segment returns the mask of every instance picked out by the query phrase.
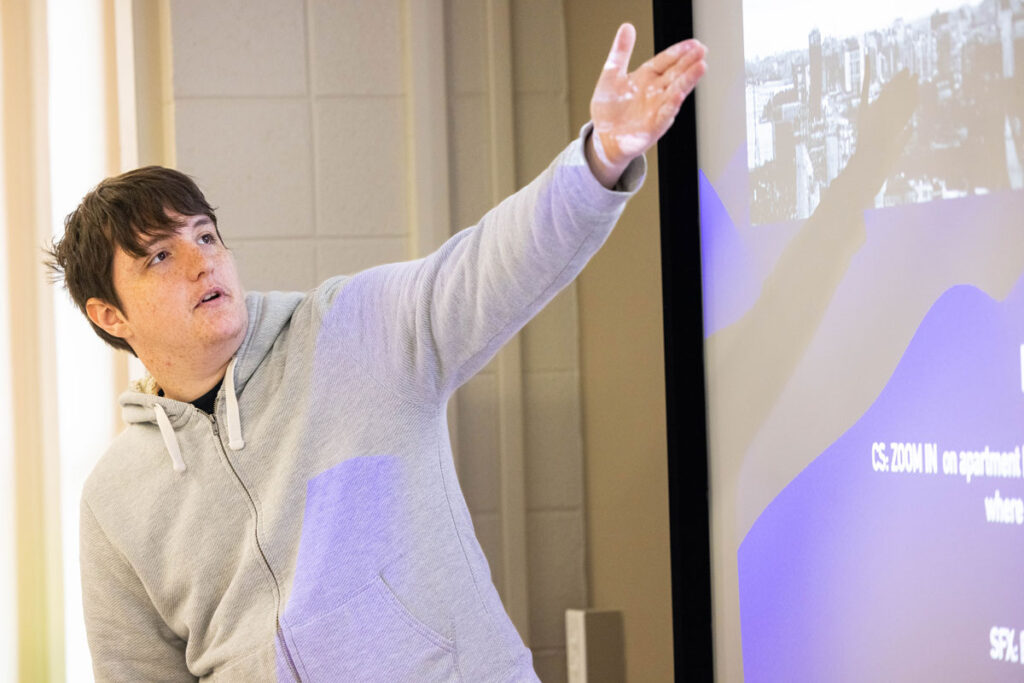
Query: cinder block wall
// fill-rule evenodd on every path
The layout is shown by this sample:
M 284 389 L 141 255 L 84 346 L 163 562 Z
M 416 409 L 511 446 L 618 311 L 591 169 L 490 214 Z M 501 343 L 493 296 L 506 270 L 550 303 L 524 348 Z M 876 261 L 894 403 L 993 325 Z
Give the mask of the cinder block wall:
M 587 606 L 583 465 L 576 288 L 574 283 L 554 300 L 522 333 L 527 512 L 529 640 L 538 674 L 545 683 L 566 680 L 564 612 L 566 608 Z M 562 0 L 514 0 L 510 3 L 512 32 L 515 175 L 521 187 L 543 170 L 577 132 L 569 127 L 565 34 Z M 469 224 L 491 206 L 489 100 L 487 3 L 476 0 L 447 0 L 446 5 L 451 159 L 452 215 L 459 225 Z M 463 388 L 458 398 L 459 441 L 463 483 L 479 537 L 491 562 L 495 582 L 501 592 L 504 581 L 500 559 L 502 548 L 499 490 L 500 472 L 495 454 L 499 441 L 498 382 L 493 362 Z
M 382 262 L 407 258 L 408 231 L 405 196 L 405 133 L 399 10 L 399 2 L 240 0 L 175 0 L 171 6 L 176 165 L 196 178 L 216 206 L 226 242 L 235 250 L 244 284 L 253 289 L 309 289 L 333 274 L 352 272 Z
M 587 550 L 591 607 L 623 611 L 628 681 L 658 683 L 686 678 L 685 662 L 676 668 L 673 659 L 670 544 L 661 276 L 660 229 L 657 148 L 647 153 L 648 171 L 645 188 L 629 203 L 607 243 L 579 278 L 582 395 L 585 408 Z M 589 117 L 589 93 L 620 21 L 633 21 L 638 35 L 631 68 L 636 68 L 654 53 L 652 3 L 648 0 L 565 0 L 569 62 L 572 121 L 583 122 Z M 695 230 L 699 226 L 679 224 L 678 230 Z
M 402 24 L 410 0 L 175 0 L 170 5 L 176 167 L 195 177 L 216 207 L 224 239 L 235 251 L 243 281 L 251 289 L 307 290 L 330 276 L 415 256 L 410 221 L 407 96 L 402 64 L 408 47 Z M 527 540 L 528 624 L 524 636 L 534 653 L 537 672 L 546 683 L 565 681 L 564 609 L 587 606 L 583 466 L 576 286 L 562 293 L 522 334 Z M 444 0 L 451 233 L 476 221 L 492 204 L 490 98 L 487 3 L 480 0 Z M 562 0 L 510 0 L 511 19 L 515 177 L 520 187 L 545 167 L 577 131 L 569 129 L 565 35 Z M 493 363 L 458 392 L 456 446 L 461 481 L 499 592 L 505 595 L 499 459 L 501 429 L 496 368 Z

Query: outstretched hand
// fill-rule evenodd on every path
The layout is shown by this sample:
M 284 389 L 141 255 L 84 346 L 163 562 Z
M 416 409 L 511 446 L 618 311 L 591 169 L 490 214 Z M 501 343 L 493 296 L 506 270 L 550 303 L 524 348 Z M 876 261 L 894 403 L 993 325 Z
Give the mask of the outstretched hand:
M 586 154 L 591 170 L 606 187 L 614 187 L 628 163 L 654 145 L 672 124 L 685 98 L 693 89 L 706 70 L 705 55 L 706 49 L 699 41 L 692 39 L 675 44 L 647 61 L 631 73 L 627 72 L 636 37 L 635 27 L 627 23 L 620 26 L 591 100 L 590 111 L 594 125 L 593 134 L 587 139 Z

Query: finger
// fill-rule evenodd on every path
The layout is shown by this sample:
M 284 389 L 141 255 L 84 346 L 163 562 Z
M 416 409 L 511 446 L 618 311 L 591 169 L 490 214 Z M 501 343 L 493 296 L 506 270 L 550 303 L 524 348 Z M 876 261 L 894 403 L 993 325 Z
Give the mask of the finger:
M 679 79 L 665 92 L 654 118 L 654 127 L 656 131 L 656 137 L 660 137 L 673 123 L 686 97 L 692 92 L 693 86 L 699 78 L 698 72 Z
M 661 75 L 653 84 L 662 88 L 667 88 L 689 70 L 698 62 L 703 60 L 706 51 L 703 45 L 697 45 L 690 49 L 681 56 L 680 59 Z
M 635 27 L 628 23 L 624 23 L 619 27 L 610 52 L 604 67 L 604 73 L 626 74 L 636 37 Z
M 665 102 L 659 109 L 654 122 L 653 138 L 656 140 L 661 138 L 665 133 L 675 122 L 675 118 L 678 114 L 681 103 L 681 99 L 678 104 L 673 101 Z
M 683 100 L 693 90 L 697 83 L 706 71 L 706 63 L 702 59 L 691 64 L 684 70 L 676 75 L 674 79 L 667 86 L 665 92 L 668 99 L 678 100 L 678 104 L 681 104 Z
M 667 70 L 686 58 L 691 56 L 693 52 L 704 46 L 694 39 L 691 39 L 674 44 L 646 62 L 643 66 L 656 74 L 662 74 Z

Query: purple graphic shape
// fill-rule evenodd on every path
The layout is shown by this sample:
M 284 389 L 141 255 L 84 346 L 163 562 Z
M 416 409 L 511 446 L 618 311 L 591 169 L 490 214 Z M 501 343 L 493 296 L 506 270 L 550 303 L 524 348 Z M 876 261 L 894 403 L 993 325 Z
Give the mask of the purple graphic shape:
M 754 304 L 760 293 L 760 285 L 753 276 L 757 269 L 727 210 L 710 181 L 701 169 L 699 173 L 699 192 L 703 289 L 704 333 L 705 337 L 736 321 Z
M 326 605 L 336 604 L 361 587 L 401 552 L 398 542 L 401 536 L 400 461 L 396 456 L 372 455 L 350 459 L 322 473 L 308 482 L 302 532 L 291 594 L 282 618 L 296 624 L 315 615 Z
M 293 680 L 293 667 L 305 681 L 391 681 L 423 676 L 437 681 L 457 680 L 454 642 L 434 632 L 411 615 L 389 586 L 388 580 L 401 579 L 402 557 L 408 547 L 406 514 L 401 496 L 403 475 L 401 459 L 386 454 L 350 458 L 308 481 L 302 532 L 291 593 L 280 619 L 286 649 L 277 642 L 277 673 L 279 681 Z
M 731 208 L 734 223 L 745 228 L 751 226 L 750 215 L 750 187 L 749 174 L 747 166 L 747 147 L 745 141 L 737 145 L 726 164 L 715 179 L 714 186 L 719 197 L 724 205 Z M 738 83 L 738 89 L 742 99 L 745 88 L 745 83 Z
M 1021 479 L 966 478 L 942 473 L 943 450 L 1012 450 L 1024 442 L 1024 394 L 1021 387 L 1021 344 L 1024 340 L 1024 281 L 1022 277 L 1001 304 L 974 287 L 954 286 L 935 303 L 922 322 L 883 392 L 857 423 L 795 478 L 761 514 L 740 545 L 738 560 L 744 666 L 746 681 L 985 680 L 1021 680 L 1024 665 L 990 658 L 990 629 L 1000 625 L 1019 630 L 1024 626 L 1024 583 L 1018 579 L 1024 564 L 1024 526 L 986 523 L 984 498 L 999 490 L 1001 497 L 1024 497 Z M 938 474 L 900 474 L 872 471 L 872 443 L 907 442 L 937 443 Z

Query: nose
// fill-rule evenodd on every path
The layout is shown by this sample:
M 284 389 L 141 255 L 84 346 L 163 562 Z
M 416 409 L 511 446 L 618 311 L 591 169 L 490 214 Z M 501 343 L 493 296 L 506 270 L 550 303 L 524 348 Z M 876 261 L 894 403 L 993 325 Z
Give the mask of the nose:
M 187 255 L 184 263 L 187 270 L 187 275 L 189 279 L 196 281 L 212 272 L 214 265 L 213 259 L 209 249 L 205 249 L 199 245 L 195 244 L 190 244 L 186 251 Z

